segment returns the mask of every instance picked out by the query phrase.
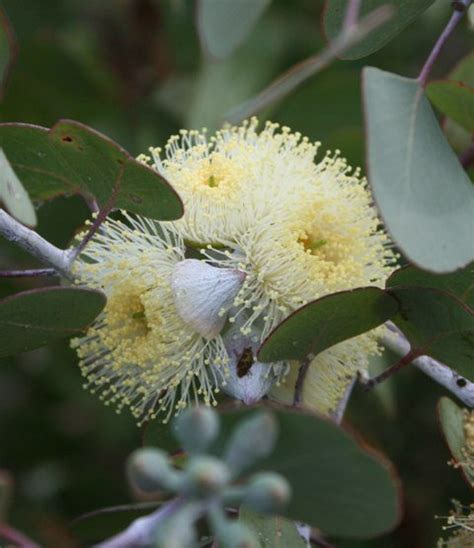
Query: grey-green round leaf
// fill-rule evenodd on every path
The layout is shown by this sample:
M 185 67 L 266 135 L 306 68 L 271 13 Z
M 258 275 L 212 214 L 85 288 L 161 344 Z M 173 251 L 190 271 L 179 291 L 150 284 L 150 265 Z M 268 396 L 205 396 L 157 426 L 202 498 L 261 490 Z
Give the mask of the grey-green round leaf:
M 99 291 L 89 289 L 58 286 L 27 291 L 10 296 L 0 300 L 0 358 L 9 355 L 34 349 L 43 346 L 56 339 L 80 334 L 92 322 L 105 306 L 106 299 L 104 294 Z
M 241 507 L 239 513 L 239 520 L 252 531 L 259 542 L 262 548 L 305 548 L 306 544 L 299 534 L 294 523 L 280 516 L 258 514 L 249 510 L 245 507 Z
M 373 68 L 365 68 L 364 73 L 364 95 L 368 149 L 369 180 L 379 209 L 388 230 L 401 251 L 417 266 L 438 273 L 454 271 L 465 266 L 474 260 L 474 187 L 445 138 L 428 101 L 418 82 Z
M 275 449 L 270 456 L 257 462 L 250 473 L 262 470 L 277 472 L 289 481 L 293 492 L 290 503 L 282 513 L 286 518 L 303 522 L 319 529 L 324 533 L 342 538 L 368 538 L 380 535 L 390 530 L 397 524 L 400 513 L 400 504 L 398 482 L 391 465 L 385 458 L 359 443 L 348 433 L 329 420 L 314 414 L 280 406 L 268 406 L 276 416 L 280 432 Z M 255 408 L 241 408 L 222 413 L 221 420 L 223 435 L 222 445 L 237 423 L 255 412 Z
M 183 212 L 182 204 L 177 194 L 159 174 L 150 168 L 138 162 L 123 149 L 107 137 L 87 126 L 75 121 L 61 120 L 49 130 L 39 126 L 12 123 L 0 124 L 0 143 L 12 166 L 32 199 L 42 200 L 51 198 L 63 193 L 80 193 L 95 197 L 101 206 L 113 201 L 113 207 L 122 208 L 154 219 L 171 220 L 179 218 Z
M 442 431 L 449 449 L 455 461 L 460 468 L 467 482 L 474 488 L 474 458 L 472 463 L 467 462 L 465 453 L 466 439 L 464 427 L 465 415 L 464 410 L 448 398 L 444 397 L 439 400 L 437 410 Z
M 208 55 L 217 59 L 223 59 L 231 54 L 244 40 L 254 27 L 260 17 L 272 0 L 198 0 L 197 7 L 197 26 L 202 48 Z
M 367 287 L 336 293 L 323 297 L 304 306 L 292 314 L 278 326 L 274 330 L 264 342 L 258 353 L 259 361 L 270 362 L 288 359 L 303 359 L 310 354 L 316 355 L 329 347 L 379 326 L 397 313 L 398 305 L 396 301 L 382 290 L 375 287 Z
M 391 40 L 434 3 L 434 0 L 365 0 L 361 1 L 360 17 L 364 16 L 383 6 L 388 5 L 394 7 L 394 14 L 389 21 L 374 30 L 363 40 L 340 57 L 344 59 L 357 59 L 368 55 L 378 50 Z M 350 0 L 326 0 L 323 24 L 327 37 L 331 41 L 341 32 L 347 7 Z
M 474 310 L 474 263 L 469 265 L 465 268 L 451 273 L 443 274 L 437 274 L 422 270 L 412 266 L 403 267 L 392 273 L 386 282 L 386 288 L 404 287 L 408 287 L 412 286 L 433 288 L 443 290 L 455 296 L 460 300 Z

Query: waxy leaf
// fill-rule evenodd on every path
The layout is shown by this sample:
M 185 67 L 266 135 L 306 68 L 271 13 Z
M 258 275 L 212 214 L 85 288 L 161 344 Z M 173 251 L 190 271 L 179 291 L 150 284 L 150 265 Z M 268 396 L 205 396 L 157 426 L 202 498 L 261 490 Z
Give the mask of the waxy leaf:
M 3 97 L 4 91 L 12 64 L 16 56 L 17 48 L 16 39 L 9 21 L 4 10 L 0 6 L 0 101 Z
M 465 266 L 474 260 L 474 187 L 445 138 L 428 101 L 417 81 L 405 78 L 373 68 L 366 68 L 364 72 L 364 96 L 367 124 L 369 180 L 379 209 L 388 230 L 401 251 L 415 264 L 427 270 L 441 273 L 453 271 Z
M 401 286 L 408 287 L 412 286 L 433 288 L 443 290 L 452 294 L 471 308 L 474 309 L 474 263 L 463 269 L 447 274 L 436 274 L 419 269 L 413 266 L 404 267 L 392 273 L 386 282 L 386 288 L 393 288 Z
M 360 444 L 349 434 L 332 422 L 312 413 L 279 406 L 269 406 L 278 420 L 279 435 L 275 449 L 269 457 L 256 463 L 252 471 L 265 470 L 279 473 L 290 482 L 292 494 L 289 505 L 281 514 L 290 519 L 300 521 L 317 528 L 326 534 L 342 537 L 353 537 L 368 538 L 382 534 L 395 526 L 399 517 L 398 483 L 389 462 Z M 248 408 L 221 414 L 222 431 L 230 432 L 237 420 L 241 420 L 255 412 Z
M 28 291 L 13 295 L 0 300 L 0 358 L 20 352 L 26 351 L 43 346 L 56 339 L 79 334 L 92 322 L 105 306 L 106 299 L 104 294 L 99 291 L 84 288 L 64 287 L 60 286 Z
M 357 59 L 368 55 L 381 48 L 411 23 L 429 7 L 433 4 L 435 0 L 361 0 L 360 16 L 362 17 L 379 8 L 386 5 L 394 7 L 394 14 L 390 20 L 373 31 L 362 41 L 341 56 L 344 59 Z M 329 41 L 333 40 L 342 30 L 347 7 L 351 0 L 326 0 L 323 23 L 325 32 Z
M 271 0 L 198 0 L 197 7 L 197 26 L 202 48 L 209 56 L 218 59 L 223 59 L 231 54 L 244 40 L 254 27 L 260 17 L 268 6 Z
M 474 453 L 471 459 L 466 458 L 466 437 L 464 428 L 465 416 L 464 410 L 448 398 L 444 397 L 439 400 L 437 408 L 442 431 L 449 449 L 457 466 L 459 467 L 470 486 L 474 489 Z
M 76 121 L 61 120 L 49 130 L 43 127 L 26 124 L 0 124 L 0 143 L 17 175 L 22 182 L 32 199 L 48 199 L 64 193 L 77 193 L 95 197 L 101 206 L 107 204 L 155 219 L 172 220 L 180 217 L 183 213 L 181 200 L 167 182 L 152 169 L 139 163 L 118 145 L 104 135 Z
M 305 548 L 306 544 L 299 534 L 294 523 L 280 516 L 268 515 L 263 515 L 252 512 L 245 507 L 240 507 L 239 516 L 239 520 L 253 532 L 260 544 L 261 548 Z
M 12 168 L 2 149 L 0 147 L 0 202 L 9 213 L 12 216 L 22 223 L 29 226 L 36 226 L 37 220 L 36 214 L 32 203 L 27 193 Z
M 429 84 L 426 88 L 426 93 L 431 102 L 435 105 L 440 112 L 452 119 L 471 133 L 474 133 L 474 88 L 460 81 L 445 80 L 443 81 L 436 81 Z
M 387 290 L 399 302 L 400 308 L 398 314 L 391 319 L 406 336 L 413 350 L 432 357 L 446 364 L 463 376 L 474 381 L 474 315 L 473 310 L 453 295 L 445 291 L 428 287 L 392 287 Z
M 258 353 L 259 361 L 270 362 L 288 359 L 303 359 L 310 355 L 316 355 L 329 347 L 370 330 L 380 325 L 396 314 L 398 309 L 397 301 L 377 287 L 367 287 L 336 293 L 323 297 L 304 306 L 296 311 L 275 328 L 262 345 Z

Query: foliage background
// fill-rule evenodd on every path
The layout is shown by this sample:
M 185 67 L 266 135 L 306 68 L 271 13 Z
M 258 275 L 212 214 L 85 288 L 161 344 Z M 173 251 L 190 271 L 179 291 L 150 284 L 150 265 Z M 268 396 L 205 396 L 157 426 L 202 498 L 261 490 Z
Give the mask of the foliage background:
M 192 0 L 6 0 L 2 2 L 18 37 L 19 51 L 0 111 L 0 121 L 23 121 L 51 127 L 58 118 L 74 118 L 106 133 L 135 155 L 154 145 L 163 145 L 169 135 L 184 127 L 217 127 L 226 111 L 259 90 L 283 70 L 317 51 L 324 43 L 319 21 L 324 2 L 311 0 L 275 0 L 247 40 L 230 59 L 214 65 L 203 60 L 193 22 Z M 78 515 L 102 507 L 132 501 L 122 469 L 126 456 L 140 444 L 140 434 L 127 412 L 119 416 L 84 390 L 75 357 L 66 342 L 0 361 L 0 467 L 12 471 L 16 484 L 11 523 L 46 546 L 80 546 L 80 540 L 70 537 L 70 522 Z M 345 419 L 370 443 L 387 454 L 398 467 L 404 487 L 406 509 L 404 521 L 390 537 L 369 542 L 343 542 L 337 546 L 430 547 L 440 535 L 441 522 L 434 520 L 434 514 L 447 515 L 452 497 L 470 503 L 470 494 L 459 473 L 446 465 L 449 455 L 438 429 L 435 406 L 442 390 L 419 372 L 409 369 L 371 393 L 356 392 Z M 322 148 L 340 148 L 353 165 L 364 165 L 363 119 L 360 94 L 360 70 L 367 64 L 411 77 L 416 76 L 451 11 L 447 0 L 439 0 L 428 12 L 376 54 L 357 62 L 336 62 L 263 115 L 324 143 Z M 65 246 L 89 213 L 79 197 L 63 197 L 39 207 L 39 232 L 56 245 Z M 452 36 L 436 65 L 433 77 L 445 75 L 468 49 L 469 41 L 465 25 Z M 0 270 L 14 264 L 25 267 L 35 266 L 30 257 L 3 241 L 0 250 Z M 0 283 L 0 297 L 32 286 L 27 279 Z

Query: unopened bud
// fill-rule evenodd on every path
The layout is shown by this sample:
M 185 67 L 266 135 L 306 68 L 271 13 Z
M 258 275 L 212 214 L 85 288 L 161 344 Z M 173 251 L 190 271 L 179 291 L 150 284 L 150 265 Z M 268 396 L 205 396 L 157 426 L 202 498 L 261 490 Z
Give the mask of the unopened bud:
M 228 483 L 230 478 L 230 474 L 226 465 L 216 458 L 208 456 L 200 456 L 191 458 L 185 473 L 183 484 L 183 492 L 189 496 L 201 497 L 215 494 L 221 491 Z
M 173 426 L 175 436 L 178 440 L 185 451 L 191 453 L 203 453 L 215 439 L 219 431 L 219 421 L 217 413 L 210 408 L 202 406 L 196 406 L 183 411 L 175 420 Z
M 220 548 L 261 548 L 261 545 L 253 533 L 248 527 L 236 521 L 229 521 L 224 525 L 222 525 L 216 533 Z
M 253 477 L 248 484 L 243 503 L 252 510 L 263 513 L 273 513 L 281 511 L 285 507 L 289 500 L 291 495 L 291 488 L 287 480 L 278 474 L 269 472 L 259 474 Z
M 278 433 L 278 426 L 275 418 L 270 412 L 260 412 L 239 424 L 233 434 L 227 447 L 225 460 L 234 477 L 252 465 L 258 460 L 268 456 L 273 450 L 275 446 Z
M 178 484 L 178 473 L 170 465 L 167 454 L 158 449 L 150 448 L 144 448 L 136 451 L 130 456 L 127 466 L 127 471 L 129 479 L 134 486 L 145 492 L 153 492 L 164 489 L 169 490 L 174 490 Z

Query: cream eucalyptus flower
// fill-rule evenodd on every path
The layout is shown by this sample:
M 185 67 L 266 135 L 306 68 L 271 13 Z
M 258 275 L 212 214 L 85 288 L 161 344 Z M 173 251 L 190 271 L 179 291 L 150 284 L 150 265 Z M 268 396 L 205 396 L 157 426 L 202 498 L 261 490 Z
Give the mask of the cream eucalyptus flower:
M 106 400 L 131 407 L 135 415 L 142 418 L 184 407 L 189 401 L 202 397 L 205 403 L 215 403 L 214 391 L 229 379 L 228 389 L 243 400 L 262 397 L 276 379 L 273 396 L 288 402 L 293 392 L 296 364 L 257 364 L 250 380 L 238 377 L 240 360 L 254 359 L 258 346 L 279 323 L 300 306 L 334 292 L 369 285 L 382 286 L 396 261 L 387 236 L 381 228 L 365 181 L 337 152 L 316 159 L 319 144 L 269 122 L 259 133 L 255 118 L 237 127 L 227 127 L 208 138 L 205 132 L 185 131 L 170 139 L 164 150 L 150 148 L 152 157 L 141 156 L 142 161 L 150 163 L 174 186 L 184 200 L 184 218 L 168 223 L 127 217 L 127 224 L 109 220 L 83 253 L 76 272 L 81 283 L 104 289 L 109 299 L 105 311 L 85 336 L 75 341 L 88 384 L 99 388 Z M 305 404 L 331 414 L 355 373 L 366 369 L 369 355 L 378 352 L 376 330 L 336 345 L 314 358 L 303 393 Z M 185 258 L 186 246 L 202 249 L 202 260 Z M 234 327 L 223 336 L 227 317 Z
M 207 338 L 180 315 L 176 307 L 172 279 L 176 268 L 185 258 L 183 241 L 170 224 L 165 226 L 140 217 L 131 217 L 124 212 L 127 223 L 108 220 L 82 253 L 74 269 L 78 283 L 103 290 L 107 296 L 107 303 L 104 311 L 89 329 L 84 337 L 74 339 L 72 343 L 80 358 L 80 368 L 87 381 L 86 386 L 100 393 L 100 397 L 108 404 L 115 404 L 119 411 L 126 405 L 139 420 L 153 418 L 162 410 L 166 421 L 175 407 L 178 411 L 193 401 L 202 400 L 206 405 L 216 404 L 215 393 L 225 376 L 228 356 L 219 333 Z M 207 284 L 217 283 L 207 275 Z M 220 274 L 217 281 L 218 286 L 224 277 Z M 234 281 L 236 275 L 228 273 Z

